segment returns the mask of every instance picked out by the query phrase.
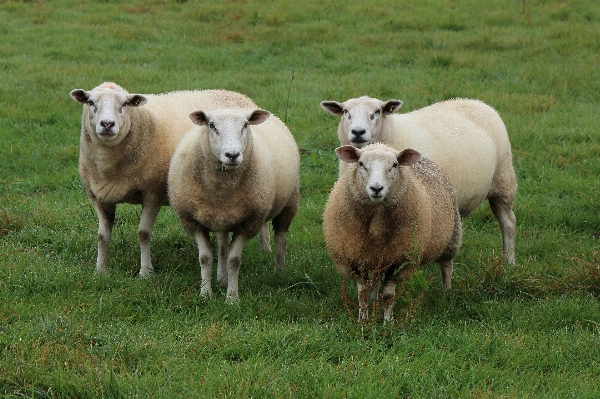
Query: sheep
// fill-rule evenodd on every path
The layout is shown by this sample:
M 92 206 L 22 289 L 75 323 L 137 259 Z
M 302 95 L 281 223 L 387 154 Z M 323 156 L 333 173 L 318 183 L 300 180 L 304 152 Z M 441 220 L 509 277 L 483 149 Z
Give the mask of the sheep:
M 227 106 L 253 109 L 257 106 L 243 94 L 222 90 L 179 91 L 157 95 L 130 94 L 120 86 L 111 82 L 106 82 L 89 91 L 75 89 L 70 92 L 70 98 L 83 105 L 81 125 L 79 171 L 86 192 L 98 215 L 98 249 L 96 269 L 100 273 L 107 273 L 107 251 L 115 219 L 116 203 L 142 204 L 138 235 L 141 252 L 140 276 L 146 276 L 153 270 L 150 253 L 150 241 L 153 227 L 160 208 L 168 204 L 166 181 L 170 159 L 181 138 L 194 125 L 187 116 L 198 107 L 210 108 Z
M 447 174 L 436 164 L 413 149 L 396 150 L 378 142 L 359 149 L 347 144 L 336 149 L 337 157 L 347 165 L 339 179 L 334 185 L 327 200 L 323 216 L 323 228 L 326 247 L 339 273 L 344 277 L 356 280 L 359 304 L 359 321 L 368 320 L 367 298 L 374 290 L 383 275 L 382 286 L 382 300 L 384 308 L 384 321 L 392 321 L 392 309 L 398 283 L 402 289 L 404 283 L 420 265 L 435 261 L 439 263 L 442 275 L 444 289 L 450 289 L 453 269 L 453 259 L 461 245 L 462 235 L 461 220 L 457 205 L 455 191 Z
M 397 99 L 384 102 L 374 98 L 360 97 L 341 103 L 333 101 L 322 101 L 323 110 L 342 117 L 338 127 L 338 137 L 342 145 L 351 144 L 359 148 L 374 142 L 383 142 L 396 149 L 413 148 L 440 165 L 450 177 L 457 192 L 458 205 L 461 216 L 465 217 L 487 198 L 500 227 L 503 241 L 502 257 L 514 265 L 515 259 L 515 249 L 514 242 L 516 219 L 512 209 L 517 187 L 509 139 L 503 121 L 494 109 L 479 100 L 457 99 L 442 102 L 405 114 L 393 114 L 403 103 Z M 339 175 L 343 173 L 346 164 L 340 160 Z
M 168 191 L 170 202 L 187 234 L 196 241 L 201 269 L 201 296 L 213 297 L 211 282 L 212 272 L 212 254 L 210 249 L 209 232 L 216 232 L 219 243 L 217 277 L 220 282 L 227 282 L 226 303 L 239 302 L 238 279 L 243 247 L 268 221 L 272 221 L 276 254 L 275 269 L 285 266 L 286 234 L 298 208 L 299 184 L 299 153 L 294 138 L 284 123 L 267 111 L 259 109 L 248 112 L 230 109 L 212 111 L 196 111 L 189 116 L 197 126 L 189 131 L 178 146 L 171 161 L 168 176 Z M 229 233 L 232 233 L 230 249 L 220 243 L 229 243 Z

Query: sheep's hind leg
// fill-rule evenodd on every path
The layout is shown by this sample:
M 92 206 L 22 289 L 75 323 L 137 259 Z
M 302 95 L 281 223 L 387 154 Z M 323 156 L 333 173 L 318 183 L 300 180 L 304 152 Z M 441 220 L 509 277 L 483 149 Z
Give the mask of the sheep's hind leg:
M 153 270 L 151 259 L 151 254 L 150 243 L 154 224 L 161 207 L 160 205 L 150 204 L 144 204 L 142 207 L 142 212 L 138 229 L 138 239 L 140 244 L 141 258 L 141 265 L 139 273 L 140 277 L 147 277 Z
M 108 246 L 110 240 L 115 218 L 116 205 L 112 204 L 103 204 L 93 199 L 91 199 L 98 216 L 98 232 L 97 236 L 98 242 L 98 248 L 96 270 L 99 273 L 106 273 L 107 269 L 106 262 L 107 258 Z
M 292 221 L 296 214 L 298 209 L 297 190 L 284 209 L 272 221 L 274 233 L 274 240 L 276 257 L 275 260 L 275 271 L 285 266 L 285 255 L 287 243 L 287 238 L 286 236 Z
M 193 234 L 198 247 L 199 259 L 201 270 L 201 288 L 200 295 L 208 297 L 211 299 L 213 298 L 213 293 L 211 284 L 213 259 L 208 232 L 198 231 Z
M 451 260 L 440 260 L 439 263 L 440 268 L 442 276 L 443 286 L 443 290 L 447 290 L 451 289 L 451 279 L 453 271 L 453 261 Z
M 218 250 L 218 257 L 217 278 L 218 282 L 226 284 L 228 279 L 227 266 L 227 262 L 229 251 L 229 232 L 217 232 L 216 235 Z
M 512 209 L 512 201 L 508 202 L 495 197 L 489 199 L 490 207 L 498 221 L 501 230 L 503 242 L 503 259 L 507 260 L 511 264 L 515 264 L 515 246 L 514 242 L 516 226 L 516 218 Z
M 269 222 L 265 222 L 261 228 L 259 235 L 259 239 L 260 247 L 269 252 L 271 252 L 270 239 Z

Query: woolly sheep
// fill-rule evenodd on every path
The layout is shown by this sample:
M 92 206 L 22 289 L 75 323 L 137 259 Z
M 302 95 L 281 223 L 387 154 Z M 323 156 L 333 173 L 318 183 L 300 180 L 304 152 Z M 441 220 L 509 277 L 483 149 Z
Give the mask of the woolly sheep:
M 276 254 L 275 269 L 285 265 L 286 233 L 298 209 L 299 181 L 299 153 L 293 137 L 283 122 L 266 111 L 258 109 L 250 112 L 228 109 L 211 111 L 196 111 L 189 116 L 197 126 L 188 132 L 177 148 L 172 159 L 168 176 L 168 188 L 171 205 L 178 216 L 186 233 L 195 239 L 198 247 L 201 270 L 201 295 L 212 298 L 212 254 L 210 249 L 209 232 L 216 232 L 219 243 L 217 277 L 220 282 L 227 282 L 227 303 L 238 302 L 238 279 L 243 247 L 268 221 L 272 221 Z M 227 248 L 231 231 L 231 247 Z
M 442 167 L 450 177 L 457 192 L 458 205 L 461 216 L 465 217 L 487 198 L 500 227 L 503 240 L 503 258 L 514 264 L 515 257 L 514 240 L 516 221 L 512 208 L 517 186 L 515 173 L 513 168 L 510 142 L 503 121 L 495 110 L 481 101 L 464 99 L 456 99 L 442 102 L 405 114 L 393 114 L 403 103 L 397 99 L 384 102 L 374 98 L 360 97 L 341 103 L 333 101 L 321 101 L 322 108 L 332 114 L 342 116 L 338 129 L 338 136 L 342 145 L 351 144 L 359 148 L 374 142 L 386 143 L 396 149 L 413 148 Z M 340 176 L 346 164 L 340 161 Z
M 337 148 L 336 153 L 341 161 L 348 163 L 341 176 L 334 186 L 327 201 L 323 217 L 323 225 L 326 247 L 338 271 L 345 277 L 355 279 L 357 283 L 359 306 L 359 320 L 367 320 L 367 297 L 374 291 L 383 274 L 382 295 L 385 322 L 391 320 L 397 283 L 402 288 L 404 283 L 420 265 L 435 261 L 439 263 L 442 275 L 444 289 L 450 289 L 454 257 L 460 248 L 462 236 L 461 221 L 452 184 L 448 176 L 438 165 L 411 149 L 399 151 L 377 142 L 360 149 L 348 145 Z
M 153 270 L 150 253 L 150 242 L 153 226 L 161 206 L 168 205 L 166 181 L 170 159 L 181 138 L 193 125 L 188 115 L 199 107 L 210 109 L 227 106 L 253 109 L 257 106 L 242 94 L 221 90 L 183 91 L 155 95 L 130 94 L 120 86 L 111 82 L 106 82 L 89 91 L 78 89 L 72 90 L 69 95 L 83 106 L 80 151 L 79 170 L 86 192 L 96 211 L 99 219 L 98 240 L 97 271 L 103 273 L 107 271 L 107 252 L 115 217 L 116 203 L 142 204 L 142 211 L 138 231 L 141 254 L 140 276 L 146 276 Z

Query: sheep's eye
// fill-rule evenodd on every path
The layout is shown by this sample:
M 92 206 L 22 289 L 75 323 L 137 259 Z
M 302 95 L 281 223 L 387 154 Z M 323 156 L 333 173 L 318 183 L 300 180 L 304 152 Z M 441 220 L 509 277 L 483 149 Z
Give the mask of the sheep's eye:
M 351 116 L 346 108 L 345 110 L 344 108 L 343 112 L 345 116 L 349 119 L 351 119 Z
M 371 116 L 371 120 L 375 119 L 376 116 L 379 116 L 380 112 L 381 114 L 381 109 L 378 109 L 378 110 L 374 112 Z
M 119 109 L 119 113 L 122 114 L 124 111 L 126 105 L 124 103 Z
M 88 100 L 87 103 L 92 110 L 93 111 L 97 110 L 96 109 L 96 105 L 90 100 Z
M 213 122 L 209 122 L 209 127 L 210 129 L 216 131 L 214 132 L 218 133 L 218 129 L 217 131 L 216 127 Z
M 394 169 L 398 167 L 398 163 L 397 162 L 393 163 L 391 170 L 392 169 Z
M 359 167 L 364 168 L 362 169 L 366 169 L 364 163 L 361 161 L 358 162 Z

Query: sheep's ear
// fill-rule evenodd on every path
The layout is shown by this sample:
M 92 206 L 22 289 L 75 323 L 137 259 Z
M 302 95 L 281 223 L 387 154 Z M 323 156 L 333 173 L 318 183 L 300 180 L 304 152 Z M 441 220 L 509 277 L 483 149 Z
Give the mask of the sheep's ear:
M 138 94 L 127 95 L 127 100 L 124 104 L 124 105 L 136 107 L 141 106 L 147 103 L 147 99 L 145 96 Z
M 205 113 L 201 111 L 192 112 L 189 116 L 193 123 L 200 126 L 207 125 L 208 123 L 208 119 Z
M 335 151 L 339 159 L 345 162 L 350 163 L 354 163 L 359 160 L 360 156 L 358 149 L 350 145 L 346 145 L 344 146 L 338 147 Z
M 89 98 L 89 93 L 84 90 L 80 89 L 75 89 L 70 92 L 70 97 L 75 101 L 81 104 L 86 104 Z
M 322 101 L 320 104 L 323 109 L 329 113 L 335 115 L 342 115 L 344 107 L 343 103 L 341 103 L 334 101 Z
M 398 100 L 390 100 L 382 104 L 382 110 L 384 114 L 391 114 L 397 111 L 402 105 L 402 101 Z
M 409 148 L 402 151 L 398 154 L 397 158 L 399 165 L 406 166 L 410 166 L 417 162 L 421 157 L 421 154 L 417 151 Z
M 271 115 L 270 112 L 263 110 L 259 109 L 254 111 L 249 115 L 248 119 L 248 123 L 251 125 L 257 125 L 262 123 Z

